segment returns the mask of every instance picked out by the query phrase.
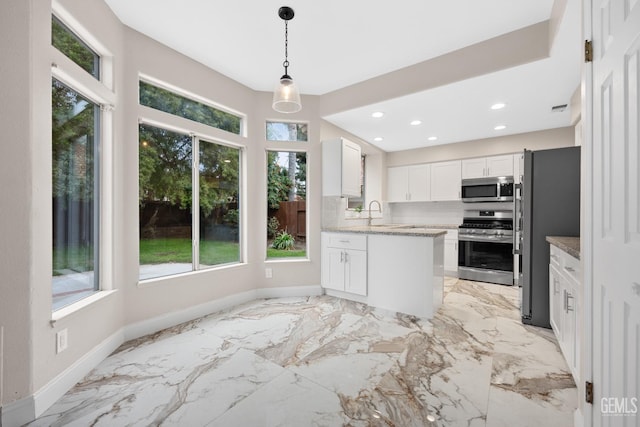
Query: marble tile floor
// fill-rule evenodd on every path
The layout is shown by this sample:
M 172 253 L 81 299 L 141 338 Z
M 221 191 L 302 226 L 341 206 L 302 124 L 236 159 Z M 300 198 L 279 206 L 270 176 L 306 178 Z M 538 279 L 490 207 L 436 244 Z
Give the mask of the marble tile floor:
M 517 288 L 447 278 L 444 303 L 432 321 L 381 311 L 356 303 L 327 296 L 258 300 L 125 343 L 30 426 L 403 426 L 519 426 L 571 426 L 577 402 L 576 387 L 551 331 L 523 325 L 519 318 Z

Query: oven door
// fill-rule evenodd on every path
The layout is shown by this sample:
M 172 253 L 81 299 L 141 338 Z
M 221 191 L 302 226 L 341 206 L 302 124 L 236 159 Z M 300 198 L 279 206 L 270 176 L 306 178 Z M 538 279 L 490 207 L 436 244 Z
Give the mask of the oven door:
M 459 269 L 459 277 L 464 279 L 511 285 L 513 284 L 513 268 L 514 264 L 513 249 L 513 244 L 511 236 L 490 238 L 482 237 L 468 237 L 460 236 L 459 241 L 459 257 L 458 261 Z

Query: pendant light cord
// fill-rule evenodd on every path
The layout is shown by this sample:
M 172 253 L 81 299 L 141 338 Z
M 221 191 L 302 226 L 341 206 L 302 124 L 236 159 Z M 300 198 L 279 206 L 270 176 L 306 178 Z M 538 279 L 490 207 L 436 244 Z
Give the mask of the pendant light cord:
M 289 64 L 288 57 L 288 22 L 289 21 L 285 20 L 285 60 L 283 63 L 283 65 L 285 69 L 285 75 L 288 75 L 288 68 Z

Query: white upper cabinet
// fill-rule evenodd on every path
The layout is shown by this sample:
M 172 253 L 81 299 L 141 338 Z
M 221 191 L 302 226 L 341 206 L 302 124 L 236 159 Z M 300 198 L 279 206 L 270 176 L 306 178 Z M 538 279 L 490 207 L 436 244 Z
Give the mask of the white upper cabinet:
M 434 163 L 430 164 L 431 168 L 431 200 L 436 201 L 461 200 L 461 161 L 454 161 Z
M 359 145 L 342 138 L 322 141 L 322 153 L 323 151 L 322 168 L 323 196 L 356 197 L 361 197 L 361 149 Z
M 494 156 L 490 157 L 462 160 L 462 179 L 505 176 L 512 176 L 514 173 L 514 155 L 508 155 Z
M 486 158 L 477 158 L 475 159 L 468 159 L 462 160 L 462 179 L 478 178 L 485 177 L 486 169 Z
M 393 202 L 416 201 L 430 201 L 430 164 L 423 164 L 421 165 L 394 167 L 388 168 L 387 185 L 388 197 L 388 201 Z

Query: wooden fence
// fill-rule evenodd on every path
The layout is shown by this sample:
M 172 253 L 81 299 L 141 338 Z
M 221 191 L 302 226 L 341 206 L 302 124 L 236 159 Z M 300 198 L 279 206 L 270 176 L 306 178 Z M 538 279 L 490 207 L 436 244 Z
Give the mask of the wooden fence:
M 279 222 L 279 230 L 285 230 L 297 239 L 306 239 L 306 201 L 294 201 L 290 202 L 286 202 L 280 202 L 280 206 L 278 210 L 275 211 L 274 215 Z

